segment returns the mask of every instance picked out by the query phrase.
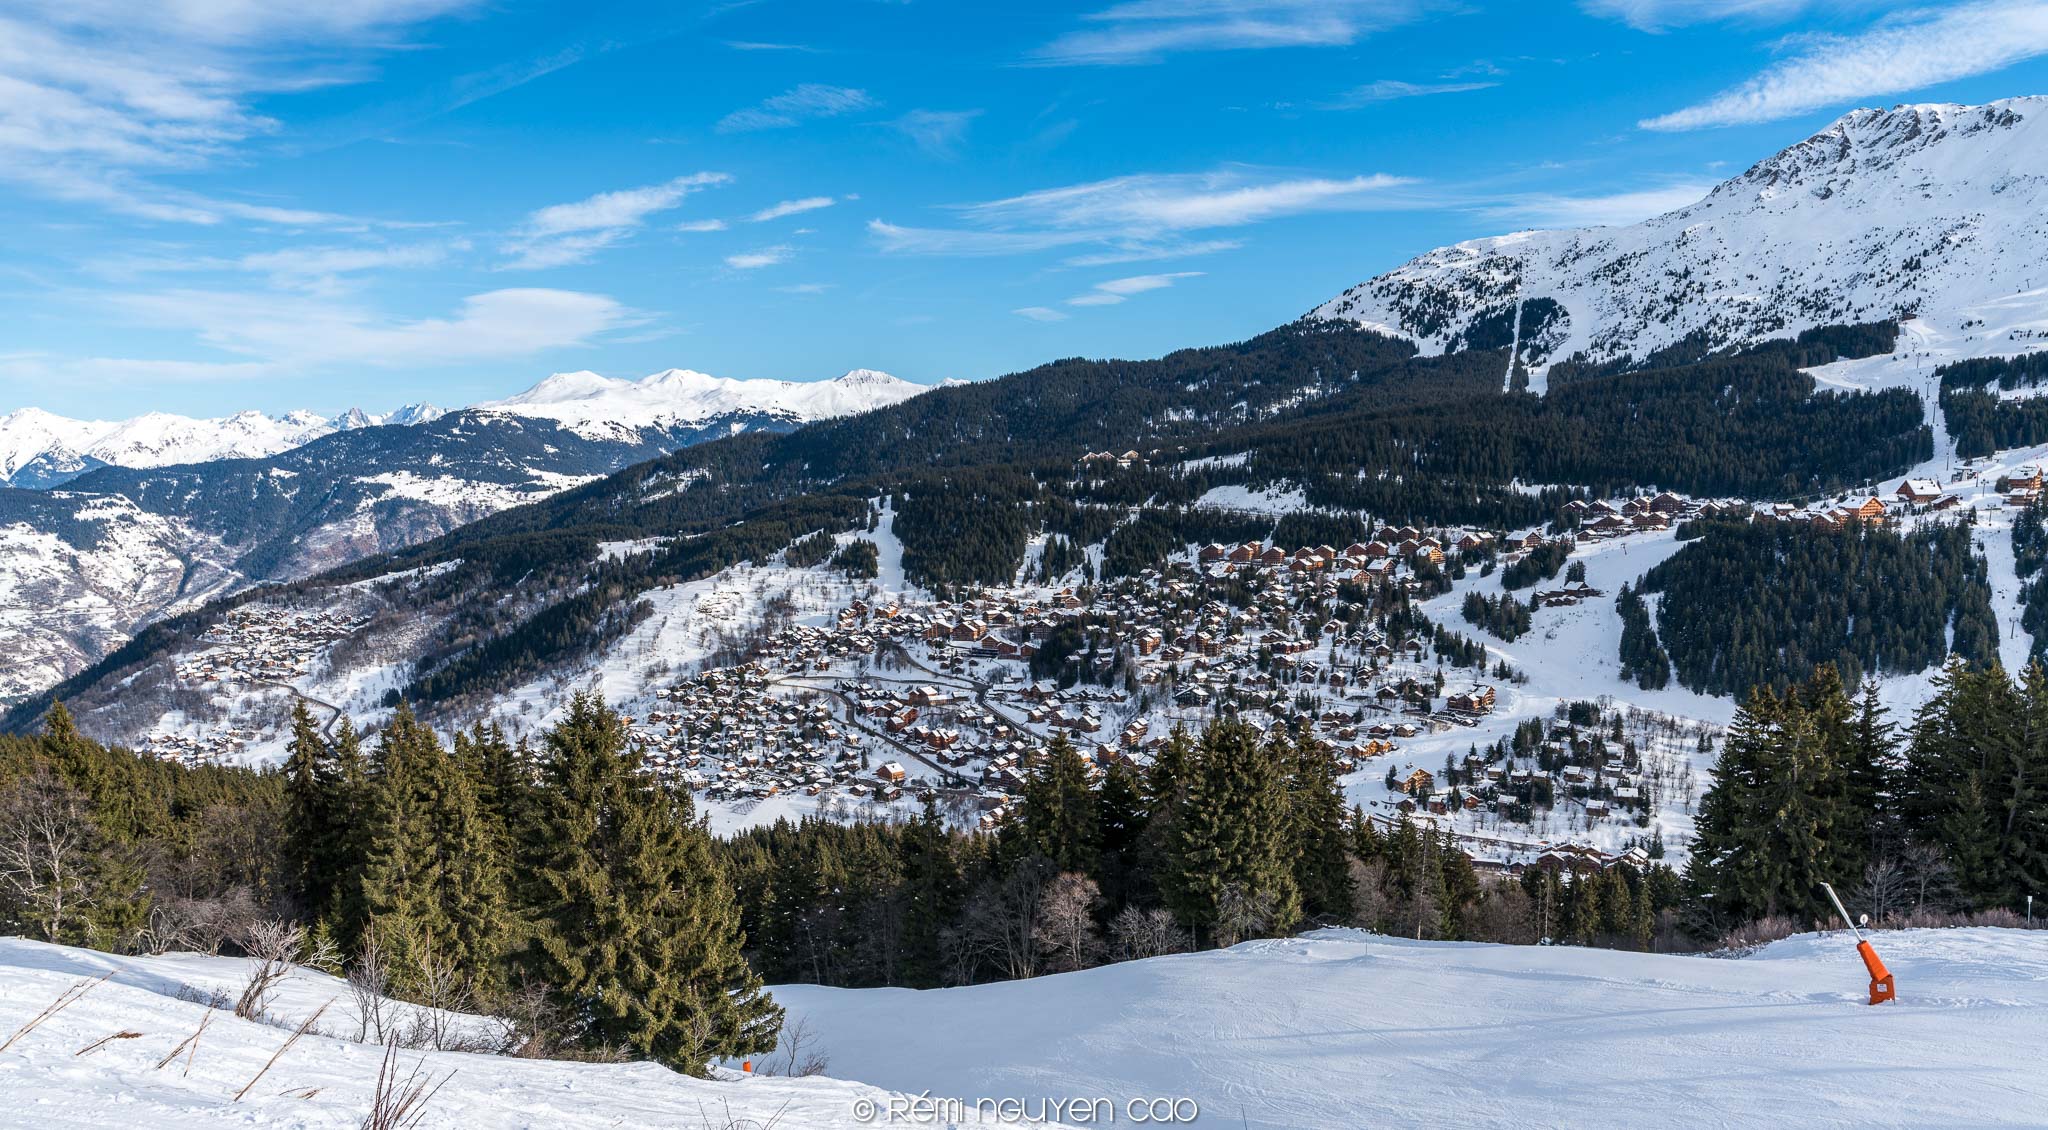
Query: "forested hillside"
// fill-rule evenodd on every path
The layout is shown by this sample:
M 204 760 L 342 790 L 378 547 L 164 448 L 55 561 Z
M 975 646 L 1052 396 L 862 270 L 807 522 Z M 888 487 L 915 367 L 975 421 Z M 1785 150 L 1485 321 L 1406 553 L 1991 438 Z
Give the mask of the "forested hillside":
M 1931 450 L 1918 399 L 1911 392 L 1819 392 L 1799 367 L 1889 346 L 1895 327 L 1840 327 L 1728 355 L 1666 354 L 1677 365 L 1590 372 L 1543 397 L 1500 389 L 1505 353 L 1482 351 L 1416 359 L 1411 345 L 1342 324 L 1302 322 L 1235 345 L 1179 352 L 1155 361 L 1061 361 L 994 382 L 941 389 L 887 408 L 778 435 L 746 434 L 685 449 L 399 552 L 365 559 L 322 578 L 304 592 L 427 565 L 441 568 L 408 599 L 446 627 L 418 653 L 402 695 L 423 706 L 476 699 L 602 646 L 634 624 L 638 594 L 774 554 L 809 534 L 860 529 L 886 504 L 912 581 L 937 587 L 1008 582 L 1022 566 L 1026 541 L 1043 533 L 1075 546 L 1105 541 L 1104 573 L 1131 573 L 1190 543 L 1258 536 L 1257 522 L 1189 506 L 1217 486 L 1299 486 L 1309 503 L 1396 522 L 1451 522 L 1510 528 L 1551 521 L 1568 498 L 1640 485 L 1772 497 L 1808 495 L 1902 470 Z M 218 610 L 164 623 L 56 690 L 54 697 L 77 697 L 203 626 Z M 597 561 L 599 542 L 669 537 L 657 552 Z M 1340 527 L 1299 531 L 1304 540 L 1348 541 L 1361 533 L 1355 516 Z M 17 708 L 8 724 L 31 725 L 48 696 Z M 1140 460 L 1080 462 L 1090 452 L 1133 450 Z M 1523 482 L 1573 484 L 1530 492 Z
M 1656 641 L 1641 639 L 1639 627 L 1623 644 L 1633 650 L 1635 665 L 1653 676 L 1657 665 L 1646 648 L 1660 640 L 1681 685 L 1700 693 L 1741 696 L 1754 687 L 1783 688 L 1822 664 L 1831 664 L 1852 682 L 1875 674 L 1917 672 L 1940 662 L 1952 652 L 1970 661 L 1995 660 L 1998 628 L 1990 608 L 1982 561 L 1973 554 L 1970 529 L 1960 523 L 1925 527 L 1904 536 L 1879 526 L 1828 530 L 1780 522 L 1711 522 L 1701 538 L 1643 576 L 1640 592 L 1658 595 Z

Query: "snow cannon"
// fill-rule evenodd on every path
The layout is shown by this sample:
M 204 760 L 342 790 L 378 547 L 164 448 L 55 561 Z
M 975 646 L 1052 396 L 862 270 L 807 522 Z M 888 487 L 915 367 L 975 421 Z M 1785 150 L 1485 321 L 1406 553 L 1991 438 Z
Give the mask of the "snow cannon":
M 1851 919 L 1831 884 L 1822 883 L 1842 920 L 1857 938 L 1857 950 L 1870 976 L 1869 992 L 1870 996 L 1869 1004 L 1874 1005 L 1896 1000 L 1895 980 L 1868 940 L 1863 935 L 1857 922 Z

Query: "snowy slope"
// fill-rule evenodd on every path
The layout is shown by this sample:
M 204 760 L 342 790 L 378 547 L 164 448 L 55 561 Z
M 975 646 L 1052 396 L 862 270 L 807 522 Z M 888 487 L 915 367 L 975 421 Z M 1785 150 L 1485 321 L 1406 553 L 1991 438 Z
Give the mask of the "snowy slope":
M 934 991 L 776 987 L 776 997 L 817 1035 L 834 1073 L 897 1090 L 1023 1097 L 1192 1097 L 1201 1107 L 1200 1126 L 1274 1130 L 1351 1130 L 1358 1127 L 1640 1127 L 1661 1125 L 1838 1127 L 2040 1126 L 2048 1095 L 2036 1051 L 2048 1037 L 2048 932 L 1977 929 L 1883 933 L 1874 941 L 1900 985 L 1897 1005 L 1865 1005 L 1866 976 L 1847 935 L 1794 937 L 1741 960 L 1578 949 L 1411 942 L 1340 930 L 1019 982 Z
M 1701 202 L 1634 225 L 1523 233 L 1469 241 L 1433 251 L 1341 294 L 1311 316 L 1348 320 L 1409 337 L 1428 354 L 1463 347 L 1504 347 L 1519 335 L 1519 354 L 1539 380 L 1549 364 L 1581 353 L 1596 361 L 1645 355 L 1699 331 L 1715 346 L 1785 336 L 1816 325 L 1877 320 L 1908 312 L 1963 326 L 1987 309 L 2023 304 L 2037 315 L 2048 311 L 2048 275 L 2040 265 L 2048 234 L 2048 99 L 2038 95 L 1973 106 L 1941 104 L 1858 110 L 1712 190 Z
M 71 1128 L 256 1126 L 355 1130 L 369 1112 L 383 1048 L 353 1041 L 358 1020 L 346 984 L 310 970 L 293 973 L 272 1003 L 271 1013 L 284 1027 L 237 1019 L 231 1012 L 216 1011 L 190 1060 L 155 1066 L 209 1014 L 206 1006 L 179 996 L 238 990 L 246 977 L 245 961 L 188 954 L 126 958 L 15 939 L 0 940 L 0 1041 L 82 978 L 114 975 L 0 1054 L 0 1127 Z M 442 1084 L 416 1125 L 421 1130 L 577 1130 L 626 1127 L 703 1128 L 707 1130 L 849 1128 L 881 1122 L 857 1117 L 864 1110 L 887 1112 L 894 1097 L 873 1087 L 821 1077 L 787 1079 L 722 1072 L 719 1080 L 694 1079 L 651 1064 L 588 1064 L 445 1052 L 404 1052 L 400 1079 L 416 1066 Z M 315 1030 L 279 1058 L 240 1102 L 232 1100 L 311 1011 L 330 1001 Z M 139 1034 L 79 1055 L 80 1049 L 123 1030 Z M 490 1022 L 471 1017 L 464 1027 L 486 1028 Z
M 478 409 L 554 419 L 582 435 L 599 438 L 637 429 L 693 429 L 728 420 L 743 429 L 760 419 L 790 425 L 862 412 L 900 402 L 927 388 L 874 370 L 854 369 L 834 380 L 809 382 L 717 377 L 687 369 L 668 369 L 636 381 L 605 377 L 587 370 L 554 374 L 515 396 L 474 406 Z

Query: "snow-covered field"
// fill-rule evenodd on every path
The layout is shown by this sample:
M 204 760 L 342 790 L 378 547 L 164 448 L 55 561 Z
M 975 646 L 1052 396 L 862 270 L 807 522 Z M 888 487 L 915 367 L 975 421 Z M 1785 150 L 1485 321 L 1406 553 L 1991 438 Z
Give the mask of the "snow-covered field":
M 371 1108 L 383 1048 L 350 1040 L 357 1024 L 346 985 L 318 973 L 296 972 L 273 1001 L 272 1013 L 283 1027 L 238 1019 L 229 1011 L 216 1011 L 191 1058 L 156 1067 L 209 1013 L 186 989 L 236 991 L 246 976 L 245 961 L 192 955 L 126 958 L 14 939 L 0 939 L 0 1043 L 81 979 L 113 975 L 0 1054 L 0 1127 L 162 1130 L 222 1126 L 354 1130 Z M 697 1080 L 651 1064 L 584 1064 L 448 1052 L 402 1053 L 401 1079 L 416 1066 L 442 1084 L 416 1125 L 421 1130 L 569 1130 L 656 1127 L 678 1130 L 799 1130 L 880 1124 L 858 1117 L 865 1110 L 908 1109 L 903 1100 L 865 1085 L 818 1077 L 789 1079 L 723 1073 L 721 1080 Z M 239 1102 L 233 1099 L 309 1013 L 331 1000 L 316 1030 L 283 1053 Z M 124 1031 L 136 1033 L 82 1053 L 93 1042 Z
M 2048 1039 L 2048 932 L 1975 929 L 1881 933 L 1874 942 L 1898 980 L 1898 1003 L 1868 1007 L 1865 973 L 1846 934 L 1795 937 L 1738 960 L 1581 949 L 1410 942 L 1339 930 L 1020 982 L 934 991 L 776 988 L 777 997 L 817 1035 L 833 1074 L 899 1090 L 937 1094 L 1116 1099 L 1193 1098 L 1204 1126 L 1267 1130 L 1409 1127 L 1941 1127 L 2042 1126 L 2048 1119 L 2048 1075 L 2039 1071 L 2039 1050 Z

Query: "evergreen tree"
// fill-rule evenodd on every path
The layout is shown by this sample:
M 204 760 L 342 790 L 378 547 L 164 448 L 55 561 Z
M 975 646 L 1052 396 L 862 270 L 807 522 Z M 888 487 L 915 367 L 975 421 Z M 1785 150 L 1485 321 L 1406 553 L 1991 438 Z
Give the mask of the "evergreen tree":
M 626 1046 L 681 1071 L 701 1075 L 713 1059 L 769 1052 L 774 1046 L 782 1015 L 742 956 L 743 938 L 731 887 L 713 855 L 709 832 L 694 816 L 689 799 L 645 773 L 618 717 L 593 695 L 578 695 L 565 718 L 545 736 L 540 813 L 543 861 L 538 876 L 547 895 L 538 910 L 539 935 L 527 954 L 530 967 L 579 1029 L 573 1034 L 586 1046 Z
M 1290 843 L 1288 849 L 1305 916 L 1338 923 L 1349 918 L 1354 908 L 1345 805 L 1330 755 L 1304 734 L 1285 744 L 1289 754 L 1286 800 Z
M 1098 803 L 1091 789 L 1088 763 L 1064 735 L 1056 736 L 1037 757 L 1024 786 L 1020 812 L 1023 841 L 1028 852 L 1051 861 L 1060 872 L 1090 873 L 1095 867 L 1099 851 Z
M 292 735 L 283 769 L 286 802 L 283 850 L 292 896 L 307 918 L 325 918 L 334 903 L 337 884 L 337 817 L 341 796 L 332 755 L 303 699 L 293 704 Z
M 915 986 L 936 986 L 944 983 L 945 961 L 944 944 L 946 932 L 959 920 L 966 894 L 964 879 L 934 797 L 927 797 L 919 817 L 909 823 L 900 844 L 903 898 L 901 933 L 901 982 Z
M 1256 731 L 1240 723 L 1222 722 L 1209 727 L 1199 744 L 1162 884 L 1169 906 L 1185 925 L 1205 934 L 1215 929 L 1225 891 L 1236 891 L 1239 897 L 1270 900 L 1263 927 L 1268 933 L 1287 930 L 1300 918 L 1300 895 L 1286 851 L 1285 800 L 1276 752 L 1263 746 Z
M 397 984 L 403 989 L 415 988 L 436 963 L 452 965 L 472 985 L 487 987 L 496 984 L 510 928 L 501 855 L 477 797 L 471 774 L 442 747 L 429 728 L 402 705 L 379 740 L 374 797 L 362 885 L 367 930 L 392 954 Z

